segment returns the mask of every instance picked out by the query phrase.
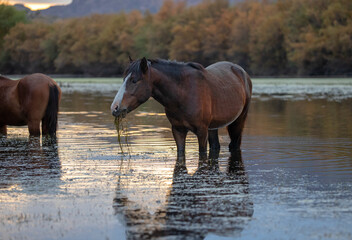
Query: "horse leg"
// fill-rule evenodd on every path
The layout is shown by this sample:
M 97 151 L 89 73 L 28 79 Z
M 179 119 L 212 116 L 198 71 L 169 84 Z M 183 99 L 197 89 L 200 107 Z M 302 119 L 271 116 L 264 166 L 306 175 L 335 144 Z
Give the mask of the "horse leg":
M 49 134 L 48 122 L 47 118 L 44 117 L 42 120 L 42 136 L 45 136 Z
M 28 127 L 30 136 L 40 136 L 40 120 L 30 120 L 28 123 Z
M 207 128 L 200 128 L 196 133 L 198 139 L 199 149 L 199 158 L 202 159 L 206 159 L 207 157 L 207 148 L 208 132 Z
M 177 147 L 177 159 L 182 165 L 185 160 L 185 144 L 187 133 L 188 132 L 186 128 L 172 126 L 172 130 L 173 136 L 175 140 Z
M 242 133 L 247 115 L 249 107 L 249 104 L 247 103 L 244 108 L 242 112 L 238 118 L 231 124 L 227 127 L 227 128 L 231 141 L 229 145 L 229 151 L 232 152 L 239 150 L 240 148 L 242 137 Z
M 56 143 L 56 135 L 54 135 L 50 134 L 49 124 L 47 118 L 44 117 L 42 120 L 42 133 L 43 141 L 43 145 L 49 145 L 49 147 L 51 143 Z
M 30 136 L 29 141 L 30 147 L 35 151 L 34 154 L 41 154 L 38 151 L 39 148 L 40 150 L 40 138 L 38 137 Z
M 227 127 L 228 131 L 231 141 L 229 145 L 229 151 L 232 152 L 239 150 L 240 148 L 242 136 L 242 132 L 243 126 L 240 125 L 242 124 L 238 124 L 232 123 Z
M 220 149 L 220 145 L 218 135 L 218 130 L 216 129 L 214 130 L 208 130 L 208 139 L 210 148 L 209 153 L 209 158 L 212 159 L 217 159 L 219 155 Z
M 0 137 L 2 135 L 6 136 L 7 134 L 7 126 L 5 125 L 1 126 L 0 127 Z

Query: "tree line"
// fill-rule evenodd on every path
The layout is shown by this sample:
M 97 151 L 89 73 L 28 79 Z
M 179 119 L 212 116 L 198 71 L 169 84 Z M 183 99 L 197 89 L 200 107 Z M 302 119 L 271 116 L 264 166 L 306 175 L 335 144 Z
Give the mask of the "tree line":
M 312 75 L 352 75 L 352 0 L 294 0 L 262 1 L 247 1 L 231 6 L 227 0 L 206 0 L 197 6 L 187 7 L 185 2 L 175 2 L 167 0 L 156 14 L 133 11 L 129 13 L 109 14 L 59 20 L 52 22 L 40 20 L 28 20 L 23 13 L 15 10 L 10 6 L 4 4 L 0 5 L 0 74 L 22 74 L 34 72 L 65 74 L 84 74 L 98 76 L 107 76 L 120 75 L 128 62 L 128 57 L 137 58 L 145 56 L 149 58 L 160 58 L 199 62 L 205 66 L 218 61 L 226 60 L 239 64 L 253 75 L 270 76 L 289 75 L 293 76 Z

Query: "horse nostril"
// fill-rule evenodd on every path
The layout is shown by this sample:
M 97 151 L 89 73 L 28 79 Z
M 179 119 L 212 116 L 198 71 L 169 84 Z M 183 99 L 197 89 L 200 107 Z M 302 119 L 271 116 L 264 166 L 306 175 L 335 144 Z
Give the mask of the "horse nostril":
M 119 116 L 119 112 L 118 108 L 115 108 L 112 113 L 112 115 L 116 117 Z
M 112 113 L 113 116 L 118 117 L 119 117 L 119 116 L 123 118 L 126 117 L 127 113 L 128 113 L 127 109 L 120 109 L 116 108 Z

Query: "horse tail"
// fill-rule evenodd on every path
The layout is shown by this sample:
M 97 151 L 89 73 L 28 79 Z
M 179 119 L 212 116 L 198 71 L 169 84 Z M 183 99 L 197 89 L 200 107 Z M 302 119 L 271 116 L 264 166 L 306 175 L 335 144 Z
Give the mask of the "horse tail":
M 247 99 L 243 109 L 241 113 L 237 119 L 227 127 L 228 132 L 230 136 L 231 142 L 229 146 L 230 153 L 231 152 L 238 150 L 240 147 L 242 139 L 242 134 L 246 120 L 249 109 L 250 103 L 250 99 Z
M 55 136 L 56 134 L 58 117 L 59 103 L 59 91 L 56 85 L 53 85 L 49 86 L 49 98 L 47 107 L 45 111 L 45 114 L 42 120 L 43 128 L 46 129 L 46 134 L 48 134 L 51 136 Z
M 250 78 L 246 71 L 241 67 L 237 65 L 236 64 L 237 69 L 238 69 L 242 72 L 242 76 L 238 73 L 234 67 L 231 68 L 234 73 L 243 81 L 246 94 L 246 97 L 244 106 L 242 111 L 238 118 L 232 123 L 228 126 L 228 130 L 231 140 L 231 142 L 229 146 L 229 150 L 232 152 L 237 150 L 240 148 L 242 137 L 242 133 L 250 106 L 252 91 L 252 83 Z
M 240 66 L 236 64 L 232 64 L 234 65 L 231 67 L 232 72 L 240 79 L 242 80 L 245 87 L 246 92 L 246 96 L 247 100 L 251 98 L 252 90 L 252 84 L 251 79 L 246 71 Z M 241 73 L 241 74 L 237 71 L 239 70 Z

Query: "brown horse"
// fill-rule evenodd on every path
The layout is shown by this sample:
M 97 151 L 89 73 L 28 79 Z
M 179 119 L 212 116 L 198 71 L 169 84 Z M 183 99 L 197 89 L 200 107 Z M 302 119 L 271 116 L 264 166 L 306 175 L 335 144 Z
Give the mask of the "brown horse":
M 252 84 L 250 78 L 243 68 L 230 62 L 218 62 L 205 68 L 196 62 L 184 63 L 162 60 L 148 60 L 144 58 L 136 61 L 131 61 L 124 75 L 124 81 L 111 106 L 112 116 L 119 117 L 124 116 L 152 97 L 164 106 L 166 114 L 172 126 L 172 131 L 177 147 L 178 158 L 185 158 L 185 141 L 188 130 L 192 132 L 197 136 L 199 145 L 199 152 L 201 156 L 206 156 L 208 138 L 211 149 L 219 149 L 218 128 L 227 127 L 231 140 L 229 148 L 231 152 L 240 148 L 242 132 L 250 103 L 252 90 Z
M 30 136 L 40 136 L 40 123 L 42 120 L 42 135 L 56 136 L 57 120 L 59 104 L 61 97 L 61 90 L 57 83 L 49 77 L 43 74 L 32 74 L 18 80 L 12 80 L 0 75 L 0 134 L 5 135 L 7 134 L 7 125 L 19 126 L 28 125 Z

